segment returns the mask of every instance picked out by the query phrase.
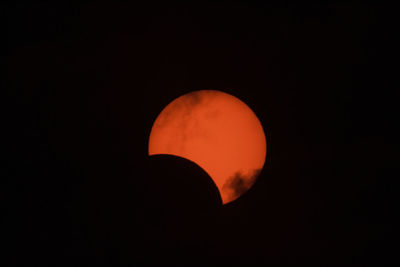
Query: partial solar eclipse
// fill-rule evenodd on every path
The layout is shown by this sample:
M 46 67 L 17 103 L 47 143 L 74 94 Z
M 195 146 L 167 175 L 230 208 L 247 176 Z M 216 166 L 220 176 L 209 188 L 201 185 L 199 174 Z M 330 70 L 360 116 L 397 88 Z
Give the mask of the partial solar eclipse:
M 230 94 L 214 90 L 201 90 L 188 93 L 177 98 L 167 105 L 157 117 L 151 130 L 148 151 L 149 155 L 166 154 L 182 157 L 195 163 L 208 173 L 218 188 L 224 205 L 240 197 L 253 185 L 265 162 L 266 156 L 266 140 L 263 128 L 255 113 L 243 102 Z

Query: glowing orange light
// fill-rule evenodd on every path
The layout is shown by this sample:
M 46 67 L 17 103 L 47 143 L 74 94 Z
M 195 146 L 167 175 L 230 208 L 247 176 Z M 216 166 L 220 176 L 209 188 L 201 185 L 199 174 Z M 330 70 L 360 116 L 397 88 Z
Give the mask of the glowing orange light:
M 189 93 L 179 97 L 166 106 L 154 122 L 149 139 L 149 155 L 160 154 L 168 154 L 183 157 L 196 163 L 208 173 L 219 189 L 223 203 L 225 204 L 238 198 L 253 185 L 258 174 L 264 165 L 266 156 L 266 140 L 262 125 L 254 113 L 247 105 L 237 98 L 224 92 L 212 90 L 202 90 Z

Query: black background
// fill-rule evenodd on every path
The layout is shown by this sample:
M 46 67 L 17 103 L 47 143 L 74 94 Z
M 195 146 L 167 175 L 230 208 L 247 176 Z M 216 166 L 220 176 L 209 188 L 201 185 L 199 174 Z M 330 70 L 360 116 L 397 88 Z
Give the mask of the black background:
M 395 233 L 398 206 L 395 200 L 398 146 L 396 124 L 396 98 L 391 94 L 388 67 L 389 59 L 385 58 L 387 27 L 378 25 L 380 11 L 374 3 L 277 4 L 235 2 L 222 4 L 191 4 L 181 5 L 150 3 L 145 6 L 126 2 L 75 4 L 59 1 L 20 2 L 1 6 L 6 18 L 7 75 L 3 82 L 9 95 L 11 107 L 4 114 L 6 165 L 1 193 L 5 208 L 2 212 L 2 241 L 7 248 L 1 258 L 6 262 L 27 263 L 289 263 L 376 263 L 396 261 Z M 221 206 L 218 192 L 212 182 L 200 168 L 185 160 L 169 156 L 147 157 L 147 143 L 152 124 L 159 113 L 170 101 L 187 92 L 201 89 L 221 90 L 238 97 L 250 106 L 262 122 L 267 138 L 267 162 L 257 182 L 244 196 L 227 205 Z

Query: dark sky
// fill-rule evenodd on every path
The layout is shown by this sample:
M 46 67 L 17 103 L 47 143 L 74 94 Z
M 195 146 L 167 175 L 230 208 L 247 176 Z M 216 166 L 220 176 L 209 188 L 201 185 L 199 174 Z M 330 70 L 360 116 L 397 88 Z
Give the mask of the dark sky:
M 385 70 L 386 31 L 378 23 L 381 14 L 375 4 L 338 3 L 290 5 L 235 2 L 231 4 L 197 5 L 149 4 L 145 6 L 114 1 L 75 5 L 62 1 L 17 2 L 2 7 L 6 17 L 7 71 L 4 81 L 12 107 L 5 112 L 6 146 L 6 169 L 0 192 L 6 207 L 2 212 L 2 241 L 7 245 L 1 260 L 19 263 L 265 263 L 376 263 L 397 261 L 394 233 L 398 225 L 395 178 L 398 170 L 398 139 L 396 101 L 390 91 L 389 73 Z M 152 124 L 159 113 L 170 101 L 185 93 L 201 89 L 214 89 L 233 94 L 249 105 L 262 122 L 267 138 L 267 162 L 255 185 L 241 198 L 225 206 L 220 206 L 220 197 L 213 183 L 199 167 L 185 160 L 169 156 L 147 157 L 147 144 Z

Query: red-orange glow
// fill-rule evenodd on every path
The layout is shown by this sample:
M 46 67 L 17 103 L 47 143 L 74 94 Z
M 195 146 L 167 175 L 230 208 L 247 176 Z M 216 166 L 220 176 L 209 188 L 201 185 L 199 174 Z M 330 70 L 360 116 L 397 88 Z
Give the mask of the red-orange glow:
M 196 163 L 208 173 L 219 189 L 223 203 L 225 204 L 238 198 L 252 186 L 265 161 L 266 155 L 266 141 L 262 125 L 252 110 L 244 103 L 237 98 L 221 91 L 207 90 L 202 90 L 189 93 L 179 97 L 166 106 L 156 119 L 152 128 L 149 140 L 149 155 L 160 154 L 168 154 L 183 157 Z

